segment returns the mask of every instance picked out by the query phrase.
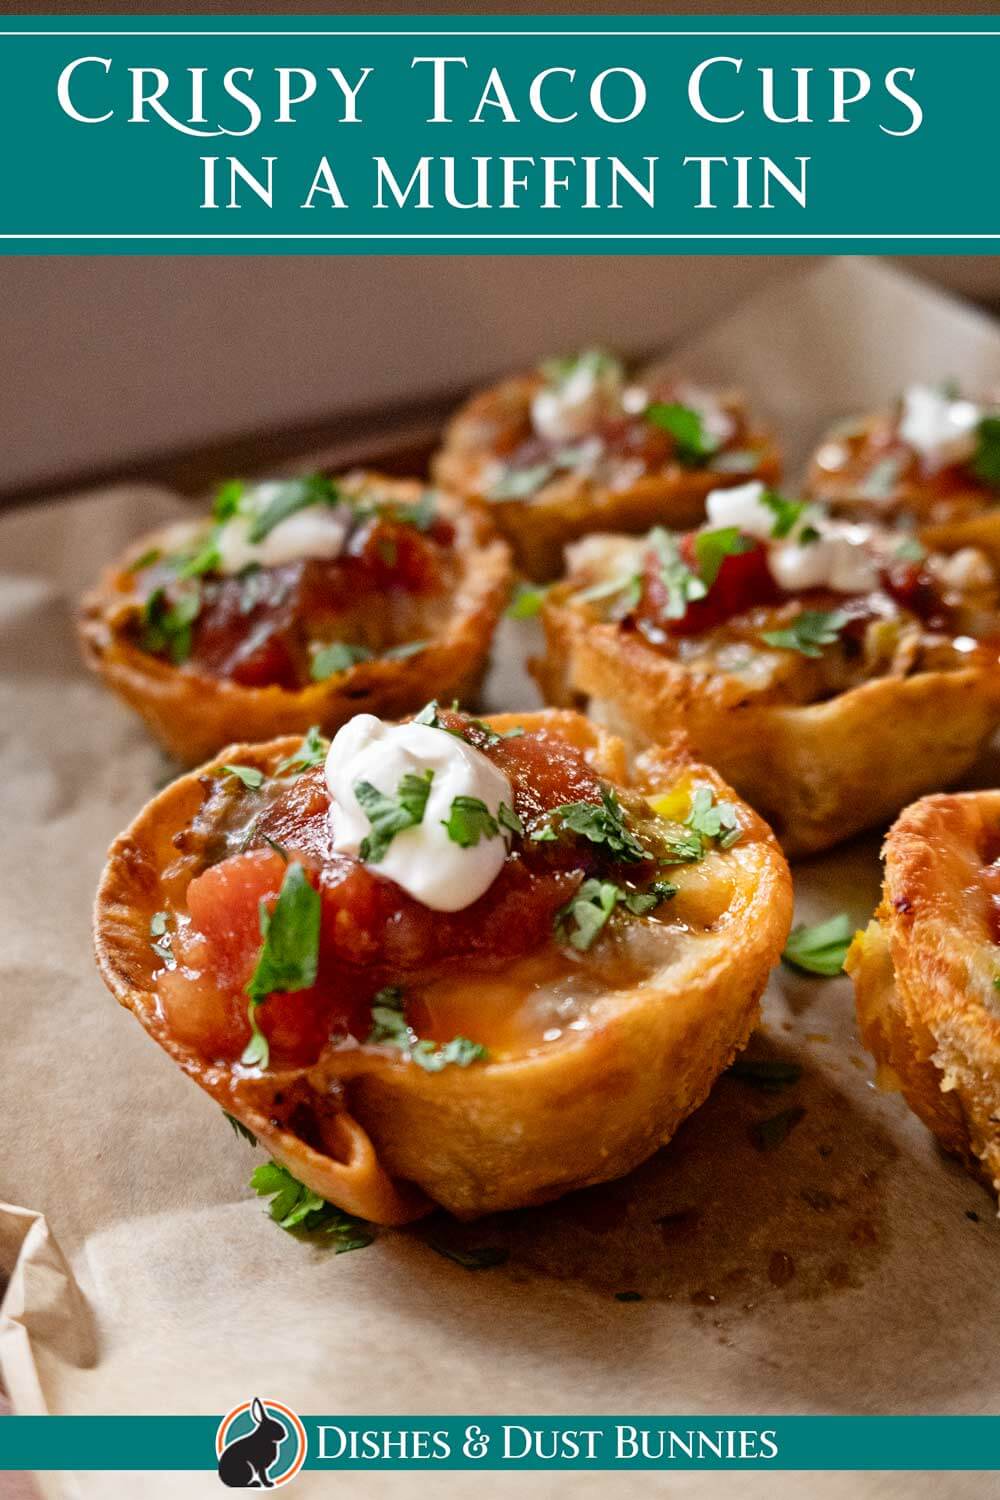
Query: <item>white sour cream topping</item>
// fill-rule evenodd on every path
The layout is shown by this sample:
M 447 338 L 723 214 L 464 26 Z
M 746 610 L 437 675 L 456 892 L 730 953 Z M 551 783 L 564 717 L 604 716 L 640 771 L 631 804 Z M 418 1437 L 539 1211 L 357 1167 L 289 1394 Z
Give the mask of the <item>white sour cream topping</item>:
M 718 528 L 734 526 L 744 533 L 765 542 L 771 540 L 776 521 L 776 513 L 763 502 L 766 486 L 761 481 L 751 481 L 746 484 L 710 491 L 705 502 L 709 525 Z
M 552 442 L 565 442 L 588 435 L 604 416 L 621 411 L 623 371 L 617 360 L 597 354 L 585 354 L 580 357 L 564 377 L 548 383 L 535 394 L 531 407 L 532 424 L 539 435 Z
M 951 398 L 939 390 L 924 385 L 915 385 L 906 389 L 903 396 L 899 430 L 901 436 L 933 470 L 964 461 L 972 456 L 976 447 L 976 429 L 982 417 L 981 408 L 971 401 Z
M 719 446 L 724 445 L 731 437 L 735 430 L 735 424 L 731 415 L 716 394 L 696 385 L 683 385 L 678 390 L 676 399 L 682 404 L 697 412 L 707 435 L 715 439 Z
M 495 818 L 501 802 L 513 807 L 510 782 L 482 752 L 446 731 L 414 723 L 386 724 L 371 714 L 358 714 L 337 732 L 328 751 L 325 772 L 331 798 L 330 818 L 334 851 L 356 857 L 372 826 L 353 792 L 357 782 L 366 781 L 394 800 L 404 774 L 422 775 L 429 769 L 434 772 L 422 822 L 395 835 L 382 859 L 369 868 L 392 880 L 416 900 L 434 911 L 461 911 L 485 893 L 500 872 L 507 854 L 507 840 L 502 833 L 466 848 L 453 841 L 444 826 L 456 795 L 480 799 Z
M 763 501 L 766 487 L 757 480 L 744 485 L 710 492 L 705 503 L 710 526 L 733 527 L 768 544 L 768 567 L 780 589 L 793 593 L 815 588 L 827 588 L 847 594 L 868 593 L 879 585 L 880 565 L 871 547 L 872 528 L 833 520 L 812 507 L 805 509 L 786 539 L 774 539 L 772 534 L 778 517 Z M 805 527 L 820 534 L 812 540 L 802 540 Z
M 252 564 L 271 568 L 303 559 L 331 560 L 340 556 L 350 528 L 351 517 L 349 507 L 322 503 L 303 508 L 280 522 L 258 543 L 251 543 L 250 535 L 256 516 L 264 510 L 282 486 L 278 484 L 263 483 L 255 487 L 253 499 L 253 514 L 237 514 L 220 526 L 217 541 L 219 559 L 218 572 L 227 575 L 236 574 Z

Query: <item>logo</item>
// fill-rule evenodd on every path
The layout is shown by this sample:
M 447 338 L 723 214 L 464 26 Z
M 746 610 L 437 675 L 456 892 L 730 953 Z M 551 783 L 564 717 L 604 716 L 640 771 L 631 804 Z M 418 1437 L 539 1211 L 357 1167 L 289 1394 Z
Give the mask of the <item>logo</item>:
M 231 1410 L 221 1421 L 216 1436 L 219 1478 L 227 1488 L 268 1489 L 283 1486 L 292 1480 L 304 1463 L 307 1450 L 307 1436 L 303 1423 L 297 1414 L 281 1402 L 255 1397 Z

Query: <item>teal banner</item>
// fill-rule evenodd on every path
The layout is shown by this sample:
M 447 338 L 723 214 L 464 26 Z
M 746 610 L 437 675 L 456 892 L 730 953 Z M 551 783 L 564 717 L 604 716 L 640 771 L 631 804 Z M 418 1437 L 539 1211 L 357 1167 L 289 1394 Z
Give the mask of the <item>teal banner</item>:
M 995 253 L 1000 243 L 1000 198 L 993 190 L 996 80 L 1000 72 L 1000 24 L 978 16 L 760 16 L 672 17 L 464 16 L 7 16 L 0 18 L 0 117 L 7 147 L 0 215 L 0 250 L 9 253 L 107 252 L 208 253 L 576 253 L 873 251 Z
M 1000 1468 L 1000 1417 L 828 1417 L 690 1416 L 649 1417 L 419 1416 L 400 1419 L 381 1416 L 296 1416 L 289 1407 L 265 1398 L 263 1404 L 246 1402 L 225 1417 L 40 1417 L 0 1419 L 0 1470 L 207 1470 L 224 1464 L 233 1478 L 238 1463 L 251 1461 L 274 1482 L 287 1483 L 301 1467 L 331 1471 L 495 1469 L 539 1470 L 698 1469 L 864 1470 L 994 1470 Z

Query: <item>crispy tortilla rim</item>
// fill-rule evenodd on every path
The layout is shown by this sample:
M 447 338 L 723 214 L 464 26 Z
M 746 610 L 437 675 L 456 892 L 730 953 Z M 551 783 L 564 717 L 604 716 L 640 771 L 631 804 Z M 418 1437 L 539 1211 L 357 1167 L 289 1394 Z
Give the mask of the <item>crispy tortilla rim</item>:
M 717 885 L 711 921 L 691 931 L 632 917 L 654 937 L 654 953 L 643 982 L 599 994 L 590 1007 L 586 1029 L 519 1055 L 429 1073 L 384 1045 L 332 1042 L 311 1067 L 265 1073 L 211 1061 L 171 1035 L 157 1000 L 149 927 L 153 912 L 184 901 L 168 874 L 177 857 L 172 835 L 189 823 L 204 799 L 198 777 L 229 761 L 270 771 L 298 745 L 295 739 L 229 747 L 212 763 L 161 791 L 112 846 L 95 905 L 96 952 L 102 975 L 114 995 L 188 1074 L 312 1190 L 351 1213 L 382 1223 L 402 1223 L 438 1203 L 462 1218 L 541 1202 L 573 1189 L 622 1175 L 654 1152 L 700 1102 L 751 1033 L 769 972 L 781 952 L 792 915 L 789 869 L 769 828 L 711 770 L 692 761 L 683 750 L 653 750 L 630 763 L 621 742 L 574 713 L 551 711 L 489 718 L 495 729 L 544 729 L 582 748 L 602 777 L 654 799 L 684 783 L 706 784 L 736 805 L 743 832 L 733 849 L 707 854 L 698 878 Z M 296 1090 L 310 1127 L 297 1133 L 276 1122 L 275 1096 Z M 475 1036 L 476 978 L 470 973 L 470 1029 Z

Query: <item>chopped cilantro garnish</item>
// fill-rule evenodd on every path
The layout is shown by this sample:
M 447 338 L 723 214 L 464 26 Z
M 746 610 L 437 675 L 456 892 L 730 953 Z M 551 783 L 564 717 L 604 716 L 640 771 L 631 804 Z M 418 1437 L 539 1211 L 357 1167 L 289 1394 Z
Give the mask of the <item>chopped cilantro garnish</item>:
M 342 496 L 337 486 L 326 476 L 314 475 L 308 477 L 284 480 L 268 485 L 270 497 L 260 510 L 252 515 L 247 540 L 252 545 L 258 545 L 281 523 L 299 511 L 315 504 L 334 505 L 341 502 Z
M 800 925 L 792 929 L 782 956 L 783 961 L 794 968 L 825 977 L 834 977 L 842 971 L 845 958 L 853 936 L 853 926 L 847 913 L 841 913 L 812 926 Z
M 635 916 L 644 916 L 676 893 L 677 887 L 665 881 L 654 882 L 647 891 L 629 890 L 614 882 L 592 878 L 584 881 L 573 898 L 555 914 L 555 929 L 558 939 L 581 951 L 587 951 L 619 905 Z
M 499 835 L 501 826 L 481 799 L 465 795 L 458 795 L 453 799 L 448 818 L 441 821 L 451 840 L 464 848 L 475 847 L 483 838 L 490 839 Z
M 767 644 L 781 649 L 794 650 L 809 658 L 821 658 L 822 648 L 835 642 L 841 629 L 847 622 L 847 617 L 842 611 L 802 611 L 787 628 L 762 633 L 762 638 Z
M 707 588 L 711 588 L 718 576 L 722 564 L 727 557 L 743 554 L 756 548 L 758 544 L 755 539 L 744 534 L 735 525 L 695 533 L 694 546 L 700 578 Z
M 684 825 L 703 838 L 714 840 L 719 848 L 727 849 L 738 841 L 741 831 L 735 806 L 728 802 L 716 802 L 713 791 L 710 787 L 700 786 L 693 793 L 690 811 Z
M 430 727 L 441 728 L 438 717 L 438 705 L 437 700 L 430 700 L 414 717 L 413 722 Z
M 554 824 L 558 823 L 560 829 L 573 833 L 605 848 L 612 857 L 618 860 L 632 862 L 652 858 L 651 854 L 627 826 L 624 812 L 613 789 L 603 785 L 600 790 L 601 804 L 581 801 L 561 805 L 552 810 L 551 817 L 554 821 L 536 830 L 532 835 L 534 841 L 551 841 L 559 836 Z
M 241 1059 L 245 1064 L 266 1067 L 269 1059 L 268 1044 L 257 1024 L 256 1009 L 271 994 L 296 992 L 314 985 L 317 976 L 322 898 L 309 881 L 301 863 L 288 864 L 275 908 L 270 913 L 264 901 L 260 902 L 259 915 L 262 944 L 254 971 L 246 987 L 249 1000 L 248 1014 L 252 1029 L 251 1040 Z
M 703 858 L 705 851 L 703 841 L 700 834 L 695 832 L 671 831 L 664 839 L 665 853 L 670 863 L 694 863 Z
M 977 431 L 977 447 L 971 463 L 973 472 L 991 486 L 1000 488 L 1000 416 L 985 416 L 980 421 Z
M 516 589 L 514 597 L 506 612 L 509 618 L 520 620 L 534 617 L 539 613 L 548 591 L 548 586 L 533 587 L 519 583 Z
M 275 768 L 275 774 L 281 774 L 293 770 L 299 772 L 314 768 L 324 762 L 328 749 L 328 743 L 323 739 L 318 726 L 310 726 L 298 750 L 281 760 Z
M 362 861 L 376 863 L 382 859 L 397 834 L 422 822 L 434 773 L 429 767 L 422 774 L 408 773 L 401 778 L 395 799 L 387 796 L 369 782 L 361 781 L 354 784 L 353 790 L 359 804 L 370 821 L 372 832 L 362 841 L 359 852 Z
M 426 649 L 429 643 L 427 640 L 419 640 L 400 644 L 386 649 L 381 655 L 386 659 L 404 659 L 417 654 Z
M 142 571 L 152 566 L 163 556 L 162 549 L 155 547 L 149 549 L 140 555 L 130 566 L 129 571 L 134 574 Z
M 313 681 L 323 681 L 335 674 L 341 673 L 360 663 L 372 659 L 372 653 L 366 646 L 334 641 L 316 652 L 310 665 L 310 675 Z
M 547 384 L 558 386 L 563 384 L 581 369 L 590 370 L 595 376 L 610 376 L 615 379 L 623 379 L 624 371 L 621 362 L 617 357 L 600 348 L 593 348 L 580 351 L 572 355 L 552 357 L 543 361 L 539 368 Z
M 787 499 L 775 491 L 765 490 L 760 497 L 762 502 L 774 515 L 775 519 L 771 534 L 774 539 L 782 539 L 788 536 L 806 509 L 806 502 Z
M 489 1055 L 487 1048 L 464 1037 L 456 1037 L 441 1045 L 418 1037 L 405 1020 L 402 989 L 391 985 L 377 992 L 372 1001 L 372 1027 L 367 1039 L 368 1043 L 396 1047 L 407 1058 L 425 1071 L 436 1072 L 450 1065 L 466 1067 L 475 1062 L 487 1060 Z
M 575 597 L 583 602 L 594 603 L 618 596 L 622 596 L 622 607 L 626 612 L 634 609 L 640 601 L 642 586 L 642 574 L 622 574 L 610 579 L 601 581 L 578 592 Z
M 707 431 L 702 416 L 697 410 L 678 403 L 651 403 L 645 413 L 645 419 L 673 436 L 678 461 L 685 467 L 700 467 L 721 447 L 719 441 Z
M 860 492 L 864 497 L 878 501 L 887 499 L 900 479 L 902 468 L 901 460 L 897 457 L 888 456 L 878 461 L 866 475 L 860 487 Z
M 427 532 L 436 520 L 436 493 L 431 489 L 426 489 L 416 503 L 392 503 L 387 510 L 392 519 L 401 524 L 410 526 L 421 532 Z
M 894 554 L 894 558 L 899 561 L 916 562 L 925 561 L 927 554 L 926 550 L 916 538 L 911 536 L 901 541 Z
M 557 472 L 555 464 L 550 461 L 520 468 L 508 466 L 492 485 L 486 495 L 487 500 L 494 502 L 526 500 L 547 483 Z
M 524 825 L 515 810 L 501 801 L 498 806 L 497 819 L 501 827 L 507 830 L 514 835 L 523 836 L 524 832 Z M 510 730 L 508 737 L 514 732 Z
M 258 1196 L 270 1198 L 269 1212 L 272 1219 L 284 1230 L 300 1229 L 330 1236 L 338 1254 L 366 1247 L 373 1242 L 374 1232 L 364 1221 L 347 1214 L 315 1193 L 291 1174 L 287 1168 L 273 1161 L 257 1166 L 251 1177 L 251 1185 Z
M 191 553 L 179 555 L 170 560 L 179 580 L 184 580 L 197 577 L 219 570 L 221 559 L 218 543 L 217 528 L 213 528 L 198 549 Z
M 217 521 L 224 521 L 236 514 L 246 490 L 246 483 L 242 480 L 230 480 L 221 485 L 216 495 L 213 505 L 213 514 Z
M 232 1128 L 236 1136 L 245 1140 L 253 1147 L 256 1147 L 258 1143 L 256 1135 L 241 1121 L 231 1114 L 224 1110 L 224 1116 Z
M 193 635 L 192 626 L 200 611 L 202 602 L 200 588 L 195 584 L 176 595 L 172 602 L 168 599 L 166 591 L 163 587 L 154 589 L 146 600 L 142 613 L 142 648 L 155 655 L 166 651 L 175 664 L 182 664 L 191 654 Z
M 244 787 L 250 790 L 258 790 L 262 785 L 265 778 L 263 773 L 260 769 L 234 764 L 226 764 L 221 768 L 224 773 L 235 778 L 241 782 Z
M 656 553 L 659 563 L 660 578 L 667 593 L 666 618 L 671 619 L 681 619 L 685 614 L 689 603 L 705 597 L 708 589 L 702 579 L 688 567 L 680 555 L 675 538 L 663 528 L 655 527 L 649 534 L 649 541 Z
M 169 932 L 170 914 L 165 911 L 157 911 L 152 915 L 149 928 L 151 949 L 162 961 L 168 970 L 176 968 L 176 958 L 173 953 L 171 936 Z

